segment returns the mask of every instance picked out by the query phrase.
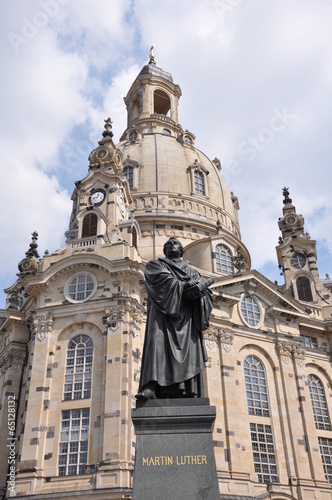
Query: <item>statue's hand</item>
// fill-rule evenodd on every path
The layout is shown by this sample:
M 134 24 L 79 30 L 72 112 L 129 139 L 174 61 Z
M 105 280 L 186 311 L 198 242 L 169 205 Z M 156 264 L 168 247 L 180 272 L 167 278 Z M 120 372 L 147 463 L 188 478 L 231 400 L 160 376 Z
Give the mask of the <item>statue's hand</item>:
M 192 288 L 193 287 L 199 283 L 199 278 L 193 279 L 192 279 L 185 283 L 185 285 L 184 289 Z

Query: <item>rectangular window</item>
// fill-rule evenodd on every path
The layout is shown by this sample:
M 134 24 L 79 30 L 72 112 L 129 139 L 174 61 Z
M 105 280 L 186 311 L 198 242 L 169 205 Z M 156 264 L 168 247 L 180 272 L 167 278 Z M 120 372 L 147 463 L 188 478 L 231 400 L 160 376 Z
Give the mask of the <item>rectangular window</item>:
M 205 195 L 205 190 L 204 177 L 201 171 L 195 170 L 194 173 L 194 184 L 195 192 L 196 194 Z
M 273 442 L 272 429 L 270 425 L 250 423 L 251 437 L 255 471 L 258 475 L 258 479 L 260 483 L 277 483 L 278 479 L 275 454 Z
M 318 439 L 323 466 L 326 479 L 332 484 L 332 439 L 319 437 Z
M 304 347 L 313 349 L 317 349 L 318 347 L 318 343 L 317 338 L 309 336 L 301 335 L 300 334 L 300 338 L 302 343 Z
M 59 476 L 84 474 L 86 469 L 87 461 L 90 410 L 87 408 L 84 409 L 68 410 L 62 412 L 62 417 L 60 438 L 58 464 L 59 468 Z

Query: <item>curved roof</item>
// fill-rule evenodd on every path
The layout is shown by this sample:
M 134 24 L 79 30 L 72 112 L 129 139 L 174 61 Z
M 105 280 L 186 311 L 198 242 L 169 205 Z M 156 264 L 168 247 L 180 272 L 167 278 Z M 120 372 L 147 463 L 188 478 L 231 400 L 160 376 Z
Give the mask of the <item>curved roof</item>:
M 182 144 L 176 137 L 157 132 L 143 135 L 140 141 L 132 143 L 125 141 L 117 146 L 123 154 L 124 162 L 133 160 L 137 162 L 140 167 L 133 197 L 136 197 L 143 193 L 164 192 L 171 194 L 192 197 L 209 206 L 228 215 L 238 225 L 237 210 L 232 200 L 232 196 L 217 167 L 204 153 L 194 147 Z M 190 168 L 194 169 L 198 168 L 204 173 L 207 185 L 207 196 L 194 195 Z

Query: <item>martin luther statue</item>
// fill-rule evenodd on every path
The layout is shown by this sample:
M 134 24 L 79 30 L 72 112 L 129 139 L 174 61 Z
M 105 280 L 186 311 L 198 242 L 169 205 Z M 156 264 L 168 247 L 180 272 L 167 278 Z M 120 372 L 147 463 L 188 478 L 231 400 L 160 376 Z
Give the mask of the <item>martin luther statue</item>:
M 162 398 L 204 397 L 202 374 L 207 356 L 202 333 L 209 325 L 209 318 L 213 305 L 212 294 L 208 287 L 213 283 L 213 279 L 204 280 L 199 273 L 188 265 L 188 261 L 182 260 L 183 246 L 176 238 L 170 238 L 164 245 L 165 258 L 161 258 L 148 262 L 145 273 L 146 287 L 148 294 L 147 319 L 142 361 L 139 391 L 136 398 L 142 400 Z

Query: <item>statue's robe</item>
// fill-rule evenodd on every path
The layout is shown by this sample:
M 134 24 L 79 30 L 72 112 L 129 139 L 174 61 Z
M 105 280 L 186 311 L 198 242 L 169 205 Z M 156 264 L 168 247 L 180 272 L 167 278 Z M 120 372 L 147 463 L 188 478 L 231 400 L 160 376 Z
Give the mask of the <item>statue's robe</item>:
M 208 289 L 200 292 L 198 298 L 189 300 L 187 290 L 184 294 L 185 284 L 192 280 L 203 281 L 199 273 L 188 266 L 189 262 L 180 260 L 176 262 L 165 258 L 151 261 L 146 265 L 145 278 L 146 288 L 148 293 L 147 320 L 143 351 L 140 381 L 140 392 L 150 381 L 157 382 L 156 397 L 203 397 L 202 373 L 207 359 L 207 355 L 202 335 L 202 331 L 209 326 L 209 318 L 212 308 L 212 292 Z

